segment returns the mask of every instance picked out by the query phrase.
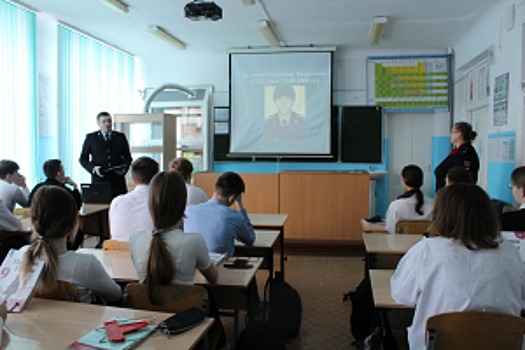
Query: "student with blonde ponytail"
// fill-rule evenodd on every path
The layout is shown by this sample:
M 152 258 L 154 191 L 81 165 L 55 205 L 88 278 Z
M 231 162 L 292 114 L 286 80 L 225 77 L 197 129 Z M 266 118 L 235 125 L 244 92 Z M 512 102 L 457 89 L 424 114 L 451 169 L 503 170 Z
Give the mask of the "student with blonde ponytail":
M 22 248 L 25 252 L 21 268 L 21 277 L 24 279 L 36 258 L 41 257 L 44 261 L 44 268 L 42 276 L 37 288 L 37 292 L 47 293 L 56 289 L 59 281 L 67 282 L 76 286 L 82 302 L 90 303 L 92 299 L 92 290 L 104 299 L 110 302 L 115 302 L 121 300 L 122 292 L 119 286 L 109 276 L 98 260 L 92 255 L 68 251 L 66 246 L 68 238 L 71 234 L 77 231 L 78 215 L 77 206 L 73 198 L 65 189 L 55 186 L 43 186 L 36 192 L 32 201 L 31 212 L 32 223 L 34 228 L 34 239 L 30 245 Z
M 150 183 L 149 200 L 149 209 L 152 217 L 154 228 L 153 232 L 137 232 L 130 237 L 130 248 L 131 256 L 141 282 L 145 282 L 148 287 L 148 294 L 151 301 L 155 302 L 153 291 L 155 285 L 184 284 L 194 284 L 195 269 L 199 269 L 206 279 L 212 283 L 216 282 L 219 273 L 210 258 L 206 244 L 201 234 L 183 232 L 181 228 L 186 204 L 187 194 L 185 181 L 179 173 L 173 172 L 161 172 L 154 177 Z

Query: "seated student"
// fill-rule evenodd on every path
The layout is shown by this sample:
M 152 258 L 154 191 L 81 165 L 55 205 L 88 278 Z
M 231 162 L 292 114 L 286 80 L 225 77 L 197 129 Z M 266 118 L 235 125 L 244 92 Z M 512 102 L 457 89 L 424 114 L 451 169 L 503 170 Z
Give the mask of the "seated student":
M 198 232 L 202 234 L 210 251 L 217 253 L 226 253 L 231 257 L 234 253 L 234 240 L 236 239 L 246 244 L 252 244 L 255 240 L 255 234 L 246 210 L 243 205 L 242 200 L 242 194 L 245 190 L 245 185 L 242 179 L 238 174 L 231 172 L 226 172 L 219 177 L 215 185 L 214 193 L 211 199 L 204 203 L 188 207 L 186 210 L 184 224 L 185 229 L 192 232 Z M 238 210 L 230 208 L 235 203 Z
M 512 191 L 514 199 L 519 205 L 519 210 L 510 212 L 506 212 L 501 214 L 501 230 L 506 231 L 525 231 L 525 167 L 518 167 L 512 172 L 511 177 Z
M 27 207 L 30 205 L 29 200 L 29 190 L 26 184 L 26 181 L 24 176 L 18 173 L 19 167 L 16 162 L 9 160 L 0 160 L 0 198 L 4 203 L 8 209 L 12 212 L 17 203 L 23 207 Z
M 23 247 L 25 253 L 21 268 L 21 274 L 29 273 L 35 257 L 43 257 L 45 265 L 43 273 L 37 288 L 37 292 L 51 292 L 57 287 L 57 281 L 67 282 L 76 286 L 82 302 L 89 304 L 92 300 L 92 292 L 96 292 L 100 297 L 109 302 L 118 302 L 122 296 L 121 288 L 112 280 L 96 257 L 90 254 L 82 254 L 67 250 L 66 244 L 68 237 L 76 231 L 78 220 L 78 211 L 73 198 L 66 190 L 58 186 L 43 186 L 35 193 L 31 209 L 31 216 L 34 229 L 34 240 L 29 246 Z
M 412 324 L 408 329 L 408 337 L 410 349 L 425 349 L 426 321 L 430 316 L 447 312 L 470 310 L 486 310 L 519 315 L 524 306 L 525 278 L 523 263 L 517 249 L 509 242 L 500 240 L 497 220 L 489 198 L 482 189 L 474 185 L 459 183 L 445 187 L 438 192 L 435 203 L 431 233 L 438 236 L 422 240 L 409 249 L 399 263 L 391 280 L 391 293 L 394 300 L 402 305 L 416 306 Z
M 45 181 L 38 184 L 33 188 L 29 196 L 29 203 L 31 203 L 35 193 L 40 187 L 45 186 L 57 186 L 61 187 L 65 189 L 72 195 L 74 199 L 78 209 L 80 209 L 82 205 L 82 201 L 80 193 L 78 189 L 78 185 L 69 177 L 65 176 L 65 170 L 60 159 L 52 159 L 45 162 L 43 166 L 43 170 L 46 177 Z M 72 189 L 69 188 L 65 185 L 68 185 L 72 187 Z
M 409 165 L 404 167 L 401 173 L 401 179 L 402 187 L 406 191 L 390 204 L 386 214 L 385 225 L 386 230 L 390 233 L 395 233 L 395 226 L 398 221 L 409 220 L 430 220 L 432 214 L 433 200 L 423 195 L 420 189 L 423 184 L 423 172 L 417 165 Z
M 13 214 L 5 205 L 0 198 L 0 231 L 19 231 L 22 225 L 21 223 L 21 219 Z
M 204 240 L 201 234 L 184 232 L 182 230 L 182 220 L 186 206 L 187 193 L 184 180 L 181 175 L 175 172 L 161 172 L 151 179 L 148 204 L 154 227 L 153 231 L 145 231 L 133 233 L 130 238 L 130 253 L 140 281 L 148 283 L 148 291 L 151 293 L 155 285 L 170 284 L 194 284 L 195 269 L 199 269 L 206 279 L 213 283 L 217 280 L 218 272 L 211 260 Z
M 462 183 L 473 184 L 472 174 L 465 169 L 465 167 L 461 166 L 456 166 L 454 167 L 453 167 L 447 172 L 445 180 L 446 186 L 447 186 L 453 183 Z
M 169 166 L 169 170 L 179 172 L 183 177 L 186 182 L 186 186 L 188 195 L 187 205 L 193 205 L 206 202 L 208 198 L 205 192 L 200 188 L 191 184 L 191 179 L 192 173 L 194 169 L 192 163 L 188 159 L 184 158 L 175 158 L 170 162 Z
M 159 169 L 159 164 L 154 160 L 148 157 L 140 157 L 133 162 L 131 166 L 131 177 L 136 186 L 133 191 L 116 197 L 112 200 L 109 211 L 110 232 L 112 239 L 120 241 L 128 242 L 131 234 L 140 231 L 151 231 L 153 228 L 153 222 L 148 207 L 149 184 L 154 175 L 158 173 Z

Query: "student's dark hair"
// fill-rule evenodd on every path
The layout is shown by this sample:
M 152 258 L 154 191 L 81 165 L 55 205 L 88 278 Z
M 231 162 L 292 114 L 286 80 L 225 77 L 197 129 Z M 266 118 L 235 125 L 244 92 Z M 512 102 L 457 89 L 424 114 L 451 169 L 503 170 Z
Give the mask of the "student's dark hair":
M 152 304 L 158 303 L 155 291 L 155 285 L 165 285 L 170 284 L 176 271 L 175 271 L 173 262 L 175 258 L 169 252 L 163 239 L 164 234 L 182 220 L 186 206 L 187 194 L 185 181 L 179 173 L 175 172 L 169 172 L 163 171 L 154 176 L 150 184 L 149 195 L 149 209 L 154 225 L 153 235 L 150 246 L 147 267 L 147 272 L 145 282 L 147 286 L 148 296 Z
M 51 179 L 56 177 L 60 169 L 61 164 L 62 164 L 61 160 L 57 159 L 50 159 L 45 162 L 43 166 L 43 170 L 46 177 Z
M 514 169 L 511 175 L 511 181 L 513 185 L 519 188 L 524 189 L 525 189 L 525 166 L 524 166 Z
M 454 129 L 458 130 L 462 135 L 465 142 L 469 143 L 475 140 L 477 133 L 473 130 L 472 125 L 466 122 L 456 122 L 454 125 Z
M 245 192 L 245 186 L 244 182 L 240 176 L 236 173 L 232 172 L 225 172 L 219 177 L 215 185 L 215 191 L 219 194 L 224 197 L 228 197 L 232 195 L 236 196 L 241 194 Z
M 470 184 L 474 183 L 472 178 L 472 174 L 465 169 L 465 167 L 461 166 L 457 166 L 450 168 L 446 175 L 447 180 L 448 179 L 449 183 L 466 183 Z
M 5 160 L 0 160 L 0 179 L 4 179 L 8 174 L 12 174 L 20 169 L 17 163 L 11 160 L 7 160 L 3 159 Z
M 181 174 L 183 178 L 187 181 L 191 180 L 192 173 L 194 169 L 192 163 L 188 159 L 181 157 L 180 158 L 176 158 L 170 161 L 169 166 L 170 171 L 175 171 Z
M 285 96 L 291 98 L 289 99 L 295 100 L 296 95 L 295 92 L 294 88 L 292 86 L 284 85 L 279 85 L 278 87 L 277 85 L 273 92 L 273 99 L 276 100 L 281 97 Z
M 422 192 L 420 189 L 423 184 L 423 171 L 416 165 L 407 165 L 402 169 L 401 176 L 404 182 L 407 186 L 412 188 L 411 190 L 407 191 L 398 197 L 398 199 L 403 198 L 408 198 L 416 194 L 417 201 L 415 207 L 415 212 L 420 215 L 423 215 L 422 207 L 424 203 L 424 197 Z
M 487 194 L 479 187 L 473 184 L 455 183 L 438 191 L 434 202 L 433 215 L 433 219 L 429 230 L 431 234 L 437 235 L 458 240 L 470 250 L 490 249 L 498 247 L 496 239 L 499 235 L 499 226 L 495 211 Z
M 143 184 L 149 184 L 151 180 L 159 171 L 159 164 L 153 159 L 149 157 L 138 157 L 131 165 L 132 174 L 132 178 L 137 182 Z
M 29 247 L 22 260 L 21 267 L 21 278 L 23 282 L 31 271 L 34 261 L 39 258 L 43 259 L 44 263 L 44 267 L 41 279 L 37 287 L 37 292 L 47 293 L 57 289 L 58 275 L 58 256 L 50 244 L 50 240 L 63 238 L 72 234 L 75 230 L 77 226 L 78 212 L 77 206 L 72 196 L 64 189 L 58 186 L 43 186 L 38 189 L 33 198 L 31 208 L 31 218 L 34 229 L 33 239 Z
M 111 117 L 110 113 L 105 111 L 104 111 L 97 113 L 97 123 L 101 117 Z

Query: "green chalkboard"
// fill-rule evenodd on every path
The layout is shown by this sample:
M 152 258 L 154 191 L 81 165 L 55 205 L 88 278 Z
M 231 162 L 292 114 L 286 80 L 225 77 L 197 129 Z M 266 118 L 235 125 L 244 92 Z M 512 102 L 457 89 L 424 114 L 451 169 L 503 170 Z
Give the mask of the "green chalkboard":
M 382 108 L 378 106 L 343 106 L 339 108 L 339 114 L 341 122 L 341 161 L 351 163 L 382 163 L 382 146 L 383 142 L 382 119 Z

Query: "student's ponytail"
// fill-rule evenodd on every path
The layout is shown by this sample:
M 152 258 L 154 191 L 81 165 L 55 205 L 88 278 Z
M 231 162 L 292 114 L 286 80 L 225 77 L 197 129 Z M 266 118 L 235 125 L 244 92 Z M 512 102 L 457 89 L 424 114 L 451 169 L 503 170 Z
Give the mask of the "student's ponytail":
M 33 265 L 37 259 L 43 260 L 44 264 L 41 278 L 37 286 L 36 293 L 39 294 L 47 294 L 58 288 L 58 259 L 57 255 L 51 247 L 47 239 L 42 237 L 39 237 L 31 243 L 26 253 L 22 258 L 20 275 L 21 285 L 23 285 L 29 277 L 32 271 Z
M 154 229 L 152 235 L 152 239 L 150 245 L 150 252 L 147 264 L 147 272 L 145 281 L 147 289 L 148 298 L 153 305 L 158 304 L 158 299 L 155 292 L 155 285 L 166 285 L 171 284 L 175 271 L 173 262 L 174 260 L 167 248 L 162 238 L 163 230 Z
M 406 186 L 410 187 L 412 190 L 407 191 L 398 197 L 398 199 L 403 198 L 411 198 L 415 193 L 417 201 L 415 207 L 415 212 L 419 215 L 424 215 L 422 209 L 424 202 L 424 197 L 422 192 L 420 188 L 423 184 L 423 171 L 416 165 L 409 165 L 404 167 L 402 171 L 401 176 Z

